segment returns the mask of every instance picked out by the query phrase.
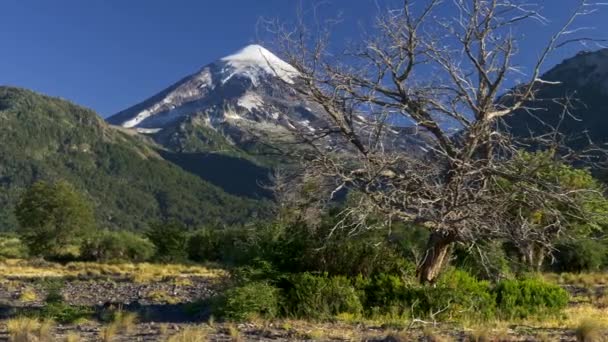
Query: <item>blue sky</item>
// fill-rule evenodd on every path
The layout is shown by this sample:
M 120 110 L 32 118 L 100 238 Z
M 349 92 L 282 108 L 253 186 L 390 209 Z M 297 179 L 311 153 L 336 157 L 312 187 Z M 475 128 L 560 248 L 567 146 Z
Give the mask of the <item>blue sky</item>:
M 18 86 L 65 98 L 94 109 L 104 116 L 113 114 L 150 96 L 204 65 L 258 40 L 261 35 L 258 23 L 259 17 L 276 17 L 288 20 L 294 16 L 298 1 L 294 0 L 37 0 L 3 0 L 0 9 L 0 84 Z M 334 0 L 323 8 L 326 13 L 342 12 L 344 21 L 334 37 L 337 42 L 358 37 L 359 27 L 370 22 L 377 3 L 384 4 L 388 1 L 354 0 Z M 538 53 L 539 45 L 567 15 L 567 9 L 575 0 L 543 0 L 545 14 L 553 20 L 552 24 L 545 26 L 536 25 L 523 28 L 526 35 L 518 61 L 522 64 L 530 63 Z M 585 18 L 583 24 L 596 28 L 595 36 L 608 34 L 608 5 L 604 11 Z M 556 63 L 583 47 L 573 47 L 553 57 L 550 63 Z

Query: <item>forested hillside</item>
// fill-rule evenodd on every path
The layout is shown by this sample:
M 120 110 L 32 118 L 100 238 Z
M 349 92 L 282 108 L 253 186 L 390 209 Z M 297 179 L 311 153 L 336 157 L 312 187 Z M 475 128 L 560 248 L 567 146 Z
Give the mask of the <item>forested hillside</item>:
M 92 111 L 63 100 L 40 95 L 28 90 L 9 87 L 0 87 L 0 180 L 0 229 L 11 230 L 15 227 L 14 205 L 23 190 L 37 180 L 66 180 L 82 191 L 93 201 L 99 225 L 111 228 L 137 229 L 154 220 L 175 219 L 190 225 L 209 224 L 231 224 L 256 217 L 260 203 L 226 194 L 220 189 L 162 159 L 153 144 L 108 125 Z

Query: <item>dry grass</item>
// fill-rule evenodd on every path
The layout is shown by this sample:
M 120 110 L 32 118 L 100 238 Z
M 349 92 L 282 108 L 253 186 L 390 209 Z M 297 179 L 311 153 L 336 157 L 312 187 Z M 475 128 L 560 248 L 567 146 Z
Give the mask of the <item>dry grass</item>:
M 29 287 L 26 287 L 26 288 L 22 290 L 19 296 L 19 301 L 24 302 L 33 302 L 38 300 L 39 299 L 38 295 L 34 289 Z
M 241 333 L 237 326 L 233 324 L 228 324 L 226 328 L 227 333 L 233 342 L 239 342 L 243 340 Z
M 595 273 L 563 273 L 559 274 L 553 273 L 548 273 L 543 275 L 546 280 L 552 282 L 562 285 L 575 285 L 585 287 L 595 286 L 602 285 L 608 285 L 608 273 L 597 272 Z
M 159 335 L 164 336 L 166 336 L 168 332 L 168 329 L 169 327 L 167 323 L 162 323 L 158 325 L 158 331 Z
M 440 332 L 436 329 L 429 327 L 425 327 L 422 332 L 423 338 L 424 341 L 431 342 L 445 342 L 449 341 L 448 338 L 440 334 Z
M 204 326 L 195 326 L 191 327 L 187 327 L 181 331 L 173 335 L 167 339 L 167 342 L 207 342 L 209 339 L 209 335 L 211 332 L 211 328 Z
M 188 278 L 194 277 L 217 278 L 222 277 L 226 275 L 225 271 L 218 268 L 210 268 L 202 266 L 184 265 L 165 265 L 145 263 L 133 264 L 134 263 L 107 264 L 87 262 L 74 262 L 63 265 L 56 263 L 38 263 L 30 261 L 18 259 L 8 259 L 0 261 L 0 277 L 9 278 L 36 278 L 49 277 L 47 278 L 70 277 L 111 278 L 116 278 L 125 279 L 137 282 L 146 282 L 160 280 L 174 279 L 175 282 L 187 283 Z
M 597 321 L 592 319 L 586 319 L 580 323 L 576 330 L 577 340 L 581 342 L 601 342 L 606 341 L 605 334 L 606 325 L 602 322 Z
M 129 334 L 135 329 L 138 319 L 137 313 L 125 312 L 120 310 L 116 312 L 114 319 L 112 323 L 116 325 L 116 327 L 120 332 Z
M 114 340 L 115 339 L 118 332 L 119 328 L 118 324 L 114 323 L 111 323 L 101 328 L 99 334 L 101 341 L 106 342 L 110 342 Z
M 66 342 L 79 342 L 83 340 L 81 338 L 77 333 L 71 332 L 67 334 L 64 340 Z
M 9 335 L 9 341 L 14 342 L 32 342 L 37 341 L 39 342 L 54 341 L 52 334 L 54 323 L 49 320 L 45 320 L 41 321 L 36 319 L 22 317 L 10 319 L 7 323 L 7 328 Z
M 152 291 L 151 291 L 146 294 L 146 298 L 156 303 L 164 303 L 172 305 L 172 304 L 176 304 L 180 301 L 178 297 L 172 295 L 165 290 L 154 290 Z

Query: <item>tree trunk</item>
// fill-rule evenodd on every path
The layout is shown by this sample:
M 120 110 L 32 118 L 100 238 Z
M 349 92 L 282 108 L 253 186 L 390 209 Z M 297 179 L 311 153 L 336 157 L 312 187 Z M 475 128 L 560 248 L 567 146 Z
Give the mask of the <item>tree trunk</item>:
M 448 258 L 450 249 L 450 245 L 454 242 L 454 238 L 449 234 L 441 232 L 433 232 L 428 240 L 425 255 L 417 270 L 417 275 L 421 283 L 433 283 L 436 279 Z
M 546 255 L 544 246 L 533 243 L 529 244 L 523 249 L 522 254 L 523 261 L 528 270 L 536 272 L 541 272 L 542 268 Z

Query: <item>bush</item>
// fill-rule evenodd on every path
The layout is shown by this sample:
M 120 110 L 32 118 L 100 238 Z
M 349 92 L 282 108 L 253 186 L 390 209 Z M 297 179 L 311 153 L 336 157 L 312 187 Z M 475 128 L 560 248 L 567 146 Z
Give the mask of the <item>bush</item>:
M 372 310 L 375 314 L 385 314 L 389 313 L 402 315 L 409 311 L 409 304 L 406 299 L 406 286 L 401 277 L 394 275 L 381 273 L 370 279 L 366 279 L 362 277 L 357 278 L 356 284 L 358 289 L 360 289 L 360 297 L 365 304 L 366 309 Z
M 499 282 L 493 291 L 496 297 L 496 301 L 499 312 L 502 317 L 507 319 L 518 318 L 524 318 L 532 316 L 557 315 L 567 306 L 569 300 L 569 296 L 567 292 L 559 286 L 542 281 L 538 279 L 527 279 L 523 280 L 506 280 Z
M 606 245 L 596 240 L 584 239 L 560 244 L 555 248 L 558 250 L 555 256 L 556 262 L 554 266 L 555 271 L 560 272 L 591 272 L 600 270 L 604 263 L 607 255 L 606 250 Z
M 6 259 L 4 258 L 15 259 L 24 259 L 28 257 L 28 249 L 26 245 L 17 237 L 12 235 L 0 235 L 0 259 Z
M 146 235 L 156 248 L 155 258 L 160 261 L 165 262 L 182 262 L 187 259 L 187 250 L 188 236 L 186 227 L 176 222 L 169 222 L 165 223 L 152 224 Z
M 495 308 L 494 298 L 490 291 L 490 284 L 485 281 L 480 281 L 461 270 L 451 270 L 442 275 L 434 286 L 428 286 L 404 282 L 402 278 L 387 274 L 379 274 L 366 284 L 364 289 L 366 309 L 375 314 L 410 315 L 417 318 L 433 316 L 437 318 L 445 317 L 449 318 L 472 317 L 479 319 L 488 319 L 494 316 Z
M 260 316 L 266 318 L 273 318 L 278 315 L 280 307 L 280 296 L 279 289 L 265 282 L 253 282 L 248 284 L 228 289 L 225 293 L 214 301 L 212 310 L 218 316 L 233 320 L 247 320 L 253 317 Z
M 83 258 L 87 260 L 104 261 L 102 262 L 113 261 L 121 261 L 142 262 L 150 259 L 155 253 L 155 246 L 151 241 L 137 234 L 126 231 L 103 231 L 95 236 L 90 240 L 85 243 L 83 250 Z
M 38 309 L 31 310 L 27 310 L 23 313 L 29 316 L 51 320 L 63 324 L 69 324 L 83 318 L 89 318 L 94 314 L 94 310 L 90 307 L 69 305 L 70 304 L 65 303 L 61 294 L 61 290 L 64 285 L 63 281 L 59 279 L 45 279 L 40 282 L 40 284 L 47 292 L 44 306 Z
M 484 241 L 476 243 L 476 248 L 468 248 L 471 246 L 460 245 L 456 245 L 454 249 L 452 266 L 465 270 L 474 276 L 480 279 L 490 280 L 494 282 L 504 279 L 513 277 L 513 271 L 517 269 L 507 254 L 505 244 L 501 241 Z
M 73 323 L 81 319 L 85 318 L 89 318 L 93 315 L 94 311 L 92 308 L 83 306 L 76 306 L 70 305 L 62 301 L 54 301 L 46 304 L 40 311 L 39 316 L 49 319 L 62 324 L 68 324 Z
M 206 261 L 220 261 L 222 254 L 222 248 L 225 246 L 221 243 L 222 238 L 221 237 L 222 233 L 220 231 L 213 229 L 205 228 L 196 231 L 188 238 L 187 248 L 188 258 L 193 261 L 201 262 Z
M 306 318 L 327 319 L 345 313 L 353 314 L 357 316 L 361 314 L 363 310 L 361 302 L 354 287 L 347 278 L 342 276 L 330 277 L 326 275 L 318 276 L 308 273 L 294 274 L 290 278 L 286 295 L 287 310 L 289 314 Z

